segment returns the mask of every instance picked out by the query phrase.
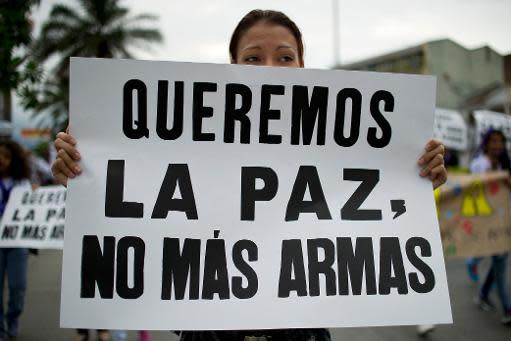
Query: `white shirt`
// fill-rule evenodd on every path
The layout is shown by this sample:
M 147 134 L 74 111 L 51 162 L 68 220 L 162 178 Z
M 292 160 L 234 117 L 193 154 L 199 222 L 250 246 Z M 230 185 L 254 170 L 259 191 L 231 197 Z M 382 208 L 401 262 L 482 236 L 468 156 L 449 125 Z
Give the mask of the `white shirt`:
M 470 172 L 473 173 L 484 173 L 492 170 L 492 165 L 490 159 L 484 154 L 480 154 L 470 162 Z M 496 168 L 499 170 L 501 169 L 500 165 Z

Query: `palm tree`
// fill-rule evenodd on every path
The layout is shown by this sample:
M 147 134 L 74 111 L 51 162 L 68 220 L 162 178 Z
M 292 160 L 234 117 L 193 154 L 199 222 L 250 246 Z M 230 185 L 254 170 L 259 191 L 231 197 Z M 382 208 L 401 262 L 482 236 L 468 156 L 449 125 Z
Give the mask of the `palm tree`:
M 48 108 L 52 109 L 52 115 L 56 121 L 62 121 L 61 115 L 68 116 L 66 112 L 59 114 L 57 108 L 65 108 L 61 105 L 55 106 L 49 94 L 58 95 L 53 98 L 61 103 L 67 102 L 67 98 L 62 98 L 63 93 L 67 96 L 65 89 L 58 89 L 54 86 L 61 84 L 68 78 L 70 56 L 110 58 L 133 58 L 131 47 L 145 48 L 149 43 L 162 42 L 162 36 L 158 29 L 147 27 L 146 24 L 156 20 L 156 16 L 147 14 L 130 15 L 128 8 L 122 6 L 120 0 L 76 0 L 78 7 L 76 8 L 63 4 L 54 5 L 47 20 L 43 25 L 40 36 L 34 46 L 34 53 L 41 62 L 57 54 L 60 58 L 52 73 L 56 77 L 45 82 L 50 88 L 42 91 L 43 99 L 35 109 L 41 110 Z
M 81 8 L 81 12 L 64 4 L 57 4 L 53 6 L 49 18 L 43 25 L 39 42 L 36 47 L 36 52 L 40 58 L 45 59 L 54 54 L 58 54 L 62 57 L 57 69 L 63 72 L 67 67 L 69 57 L 73 56 L 111 58 L 133 58 L 128 49 L 129 45 L 142 47 L 143 43 L 162 42 L 162 34 L 156 29 L 143 27 L 144 22 L 154 21 L 157 17 L 147 14 L 129 16 L 129 10 L 121 6 L 119 0 L 76 0 Z

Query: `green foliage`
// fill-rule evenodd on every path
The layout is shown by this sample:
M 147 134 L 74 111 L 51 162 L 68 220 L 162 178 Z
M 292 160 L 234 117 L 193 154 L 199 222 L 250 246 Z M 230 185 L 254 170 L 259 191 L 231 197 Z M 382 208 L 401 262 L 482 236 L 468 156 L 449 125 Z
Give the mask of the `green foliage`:
M 30 8 L 34 1 L 28 1 L 17 0 L 13 1 L 0 1 L 0 90 L 5 91 L 16 88 L 20 81 L 20 76 L 18 70 L 23 61 L 23 57 L 19 54 L 15 54 L 15 49 L 29 45 L 31 38 L 31 24 L 28 17 Z
M 156 28 L 146 28 L 146 24 L 156 21 L 156 16 L 146 14 L 131 16 L 127 7 L 120 6 L 121 0 L 75 0 L 75 7 L 63 3 L 54 5 L 47 20 L 42 27 L 41 33 L 34 45 L 34 54 L 38 61 L 42 62 L 53 56 L 58 56 L 58 62 L 52 71 L 48 73 L 42 86 L 28 87 L 23 89 L 24 104 L 34 109 L 38 112 L 47 112 L 54 123 L 54 130 L 61 131 L 67 123 L 69 64 L 69 58 L 73 56 L 109 58 L 133 58 L 130 48 L 134 47 L 145 48 L 148 44 L 162 41 L 162 35 Z
M 28 75 L 29 69 L 25 68 L 24 72 L 21 70 L 28 56 L 21 50 L 30 44 L 31 38 L 32 23 L 29 16 L 32 5 L 40 4 L 38 0 L 0 0 L 0 91 L 5 92 L 9 92 L 13 89 L 17 89 L 20 85 L 29 78 L 34 80 L 37 75 Z

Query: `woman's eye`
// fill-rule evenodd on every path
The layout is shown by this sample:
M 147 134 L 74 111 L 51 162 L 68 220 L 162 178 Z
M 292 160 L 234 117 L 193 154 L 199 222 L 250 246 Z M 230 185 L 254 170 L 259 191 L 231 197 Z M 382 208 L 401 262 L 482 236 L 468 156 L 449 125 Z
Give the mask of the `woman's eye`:
M 294 58 L 292 56 L 286 55 L 281 57 L 280 56 L 280 60 L 283 62 L 290 62 L 294 61 Z
M 256 56 L 251 56 L 247 57 L 243 60 L 247 63 L 254 63 L 259 61 L 259 58 Z

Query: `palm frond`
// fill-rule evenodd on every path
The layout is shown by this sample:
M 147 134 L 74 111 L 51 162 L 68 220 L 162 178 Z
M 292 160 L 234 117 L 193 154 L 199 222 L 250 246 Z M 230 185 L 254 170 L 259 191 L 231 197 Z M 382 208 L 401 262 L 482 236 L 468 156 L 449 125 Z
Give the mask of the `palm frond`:
M 127 17 L 129 13 L 129 9 L 124 7 L 118 7 L 112 9 L 109 14 L 110 18 L 109 18 L 110 23 L 113 23 L 119 20 L 122 20 Z
M 61 20 L 69 22 L 72 21 L 78 22 L 82 20 L 81 16 L 72 8 L 66 5 L 62 4 L 57 4 L 55 5 L 54 5 L 51 11 L 49 16 L 51 21 L 56 20 Z
M 129 18 L 128 19 L 130 23 L 137 23 L 143 21 L 157 21 L 159 18 L 159 16 L 151 14 L 138 14 L 140 15 L 136 15 Z
M 148 42 L 158 42 L 158 43 L 163 41 L 163 37 L 159 30 L 154 29 L 140 28 L 131 28 L 125 30 L 125 34 L 127 39 L 132 40 L 142 40 Z

